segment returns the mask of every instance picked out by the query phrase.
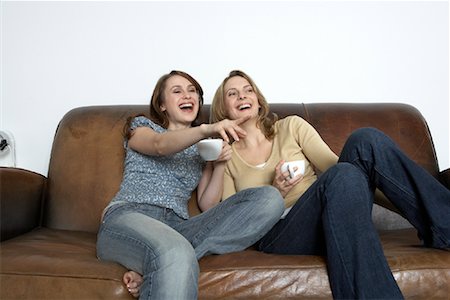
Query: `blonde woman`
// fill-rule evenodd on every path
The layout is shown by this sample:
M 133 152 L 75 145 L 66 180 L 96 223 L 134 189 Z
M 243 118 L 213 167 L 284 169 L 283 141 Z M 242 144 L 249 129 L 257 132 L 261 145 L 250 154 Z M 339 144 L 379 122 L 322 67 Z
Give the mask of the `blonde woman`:
M 232 144 L 232 158 L 227 162 L 224 178 L 223 198 L 225 202 L 238 192 L 247 188 L 272 185 L 278 189 L 284 198 L 286 210 L 279 222 L 257 243 L 260 250 L 269 253 L 309 255 L 325 255 L 331 289 L 334 297 L 338 299 L 399 299 L 403 297 L 386 261 L 377 233 L 372 223 L 371 214 L 374 188 L 379 188 L 416 228 L 425 246 L 445 249 L 450 246 L 450 192 L 433 177 L 407 157 L 385 134 L 373 128 L 359 129 L 350 136 L 339 158 L 330 149 L 311 125 L 298 116 L 290 116 L 280 120 L 270 118 L 268 103 L 252 79 L 242 71 L 232 71 L 223 81 L 217 90 L 213 100 L 211 114 L 212 122 L 219 122 L 226 119 L 237 120 L 246 117 L 251 118 L 239 125 L 247 134 Z M 304 175 L 292 175 L 288 172 L 282 172 L 281 167 L 285 161 L 299 161 L 305 161 Z M 315 170 L 324 173 L 318 176 Z

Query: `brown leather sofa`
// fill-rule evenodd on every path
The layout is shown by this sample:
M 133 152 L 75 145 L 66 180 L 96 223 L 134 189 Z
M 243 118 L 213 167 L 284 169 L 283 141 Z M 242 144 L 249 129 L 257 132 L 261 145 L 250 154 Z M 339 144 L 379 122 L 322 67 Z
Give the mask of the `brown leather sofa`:
M 1 264 L 0 299 L 132 299 L 123 285 L 121 278 L 126 269 L 116 263 L 98 261 L 95 250 L 96 236 L 102 211 L 118 189 L 121 180 L 124 154 L 121 132 L 126 117 L 140 113 L 147 113 L 147 105 L 124 105 L 120 106 L 97 106 L 77 108 L 67 113 L 60 123 L 55 134 L 47 177 L 23 169 L 0 168 L 1 196 Z M 200 261 L 199 295 L 201 299 L 270 299 L 331 298 L 324 258 L 317 256 L 269 255 L 250 249 L 237 253 L 207 256 Z M 421 114 L 413 107 L 401 104 L 372 104 L 288 103 L 272 105 L 272 110 L 282 117 L 292 114 L 300 115 L 313 125 L 338 155 L 345 140 L 354 129 L 366 126 L 377 127 L 391 136 L 408 155 L 450 188 L 450 170 L 440 172 L 429 130 Z M 385 253 L 396 280 L 407 299 L 450 299 L 450 251 L 422 248 L 415 231 L 405 220 L 389 210 L 376 206 L 374 221 L 379 229 Z M 202 111 L 202 120 L 207 122 L 209 107 L 205 106 Z M 198 213 L 198 208 L 191 202 L 191 213 Z M 379 197 L 382 206 L 390 207 L 389 203 Z

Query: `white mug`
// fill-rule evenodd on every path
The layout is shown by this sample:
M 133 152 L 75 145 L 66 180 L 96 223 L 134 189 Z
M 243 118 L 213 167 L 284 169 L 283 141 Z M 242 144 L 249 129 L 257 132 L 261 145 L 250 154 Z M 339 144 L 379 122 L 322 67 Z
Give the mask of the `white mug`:
M 285 162 L 281 167 L 281 172 L 283 172 L 284 173 L 289 171 L 290 177 L 292 178 L 298 175 L 299 174 L 304 175 L 305 169 L 305 161 L 303 160 L 299 160 L 295 161 Z M 296 170 L 294 169 L 297 168 Z
M 197 148 L 200 155 L 205 161 L 212 161 L 217 160 L 220 155 L 222 150 L 223 140 L 218 138 L 214 139 L 204 139 L 198 142 L 197 144 Z

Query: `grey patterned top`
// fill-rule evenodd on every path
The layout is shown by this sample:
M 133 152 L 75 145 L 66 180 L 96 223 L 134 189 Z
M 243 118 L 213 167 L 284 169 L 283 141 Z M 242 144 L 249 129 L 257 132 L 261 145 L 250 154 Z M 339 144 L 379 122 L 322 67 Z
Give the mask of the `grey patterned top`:
M 146 203 L 172 209 L 176 214 L 185 219 L 189 218 L 187 204 L 192 192 L 197 186 L 200 179 L 204 162 L 199 155 L 195 144 L 175 154 L 167 156 L 154 156 L 144 155 L 129 148 L 126 140 L 124 146 L 126 150 L 126 154 L 123 179 L 119 191 L 111 202 L 110 206 L 117 202 L 121 202 L 125 201 L 139 203 Z M 131 124 L 131 129 L 143 126 L 148 127 L 159 133 L 168 131 L 145 117 L 135 117 Z

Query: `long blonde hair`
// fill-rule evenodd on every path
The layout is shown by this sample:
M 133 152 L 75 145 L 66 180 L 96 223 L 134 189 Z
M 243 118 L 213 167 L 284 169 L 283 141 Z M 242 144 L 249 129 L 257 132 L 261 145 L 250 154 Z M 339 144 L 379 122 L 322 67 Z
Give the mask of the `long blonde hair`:
M 270 111 L 269 105 L 260 90 L 256 85 L 254 81 L 247 74 L 242 71 L 238 70 L 232 70 L 229 74 L 223 81 L 217 89 L 213 99 L 210 111 L 210 122 L 212 123 L 220 121 L 229 118 L 226 112 L 225 103 L 225 94 L 224 87 L 228 80 L 233 77 L 239 76 L 245 79 L 249 82 L 256 94 L 260 108 L 258 113 L 257 126 L 263 133 L 267 139 L 272 140 L 275 134 L 274 129 L 274 123 L 279 119 L 275 114 L 271 114 L 271 117 L 269 117 Z

